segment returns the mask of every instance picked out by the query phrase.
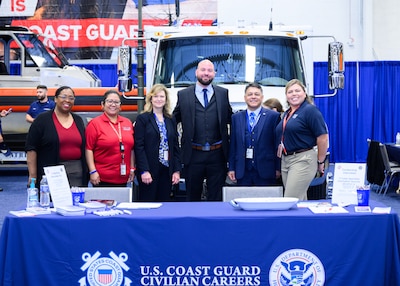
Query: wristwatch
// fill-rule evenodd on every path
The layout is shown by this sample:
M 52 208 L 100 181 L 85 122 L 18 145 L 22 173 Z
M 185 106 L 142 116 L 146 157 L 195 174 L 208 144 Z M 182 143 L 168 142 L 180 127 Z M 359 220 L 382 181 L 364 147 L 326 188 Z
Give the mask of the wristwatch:
M 324 164 L 324 161 L 321 161 L 317 160 L 317 163 L 320 165 Z

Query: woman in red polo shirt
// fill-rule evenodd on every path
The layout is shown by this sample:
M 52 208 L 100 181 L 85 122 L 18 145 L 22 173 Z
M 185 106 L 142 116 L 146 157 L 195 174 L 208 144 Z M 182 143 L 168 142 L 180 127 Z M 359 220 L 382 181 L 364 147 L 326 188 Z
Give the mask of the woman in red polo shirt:
M 123 187 L 134 179 L 134 157 L 133 148 L 134 144 L 133 133 L 133 123 L 127 118 L 119 115 L 121 108 L 121 101 L 119 93 L 114 90 L 109 90 L 104 95 L 101 105 L 104 112 L 103 114 L 91 120 L 88 124 L 86 130 L 86 156 L 90 177 L 90 181 L 94 187 Z

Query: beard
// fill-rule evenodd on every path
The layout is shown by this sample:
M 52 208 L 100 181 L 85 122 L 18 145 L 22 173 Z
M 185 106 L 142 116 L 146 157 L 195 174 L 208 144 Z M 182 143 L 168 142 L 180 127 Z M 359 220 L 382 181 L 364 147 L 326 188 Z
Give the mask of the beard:
M 197 77 L 198 82 L 203 85 L 206 86 L 208 86 L 213 80 L 213 78 L 208 78 L 210 79 L 205 80 L 199 77 Z
M 45 96 L 39 96 L 36 98 L 40 101 L 44 100 L 45 98 Z

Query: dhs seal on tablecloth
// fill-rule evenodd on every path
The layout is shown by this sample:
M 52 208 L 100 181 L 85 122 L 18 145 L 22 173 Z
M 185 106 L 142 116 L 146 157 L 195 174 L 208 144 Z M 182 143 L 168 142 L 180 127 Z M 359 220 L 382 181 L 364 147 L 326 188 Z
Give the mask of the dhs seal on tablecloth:
M 126 253 L 122 253 L 118 256 L 112 251 L 109 253 L 110 257 L 100 257 L 101 253 L 97 251 L 93 256 L 89 253 L 85 253 L 82 255 L 82 259 L 85 263 L 81 268 L 82 271 L 87 271 L 86 277 L 83 277 L 79 280 L 80 286 L 84 286 L 88 285 L 93 286 L 121 286 L 119 285 L 129 286 L 132 282 L 128 277 L 124 277 L 124 273 L 123 270 L 128 271 L 129 267 L 124 263 L 127 261 L 128 257 Z
M 269 281 L 270 285 L 279 286 L 294 285 L 317 286 L 323 286 L 325 282 L 325 272 L 322 262 L 312 253 L 303 249 L 292 249 L 284 252 L 276 258 L 271 267 L 269 273 Z

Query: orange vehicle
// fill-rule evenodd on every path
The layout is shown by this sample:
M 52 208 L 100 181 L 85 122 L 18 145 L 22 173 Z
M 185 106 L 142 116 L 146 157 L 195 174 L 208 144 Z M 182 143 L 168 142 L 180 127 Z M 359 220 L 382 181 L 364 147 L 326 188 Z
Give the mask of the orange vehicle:
M 0 87 L 0 110 L 12 108 L 12 112 L 6 117 L 2 119 L 2 127 L 5 141 L 13 151 L 22 151 L 24 146 L 26 135 L 29 129 L 30 125 L 25 119 L 26 112 L 29 108 L 30 104 L 36 100 L 36 87 L 29 88 L 25 87 L 21 88 L 4 88 Z M 85 123 L 89 122 L 92 118 L 102 113 L 101 106 L 101 100 L 104 92 L 113 88 L 105 87 L 94 87 L 92 88 L 78 87 L 73 88 L 76 96 L 75 104 L 72 111 L 78 114 L 83 118 Z M 137 100 L 135 99 L 137 95 L 137 89 L 125 94 L 126 97 L 122 97 L 121 115 L 125 116 L 134 121 L 137 113 Z M 57 87 L 48 88 L 48 96 L 52 100 Z
M 23 151 L 25 140 L 30 124 L 26 122 L 25 117 L 31 103 L 36 100 L 36 85 L 43 84 L 48 87 L 48 94 L 51 99 L 57 88 L 64 85 L 73 87 L 76 95 L 75 105 L 73 111 L 82 116 L 85 122 L 102 113 L 100 102 L 105 91 L 117 87 L 101 87 L 101 80 L 91 71 L 81 67 L 70 65 L 66 58 L 53 47 L 51 43 L 24 27 L 10 26 L 0 26 L 0 110 L 12 108 L 12 113 L 2 119 L 2 128 L 5 141 L 12 151 Z M 126 93 L 122 101 L 122 115 L 134 120 L 137 113 L 137 90 Z

